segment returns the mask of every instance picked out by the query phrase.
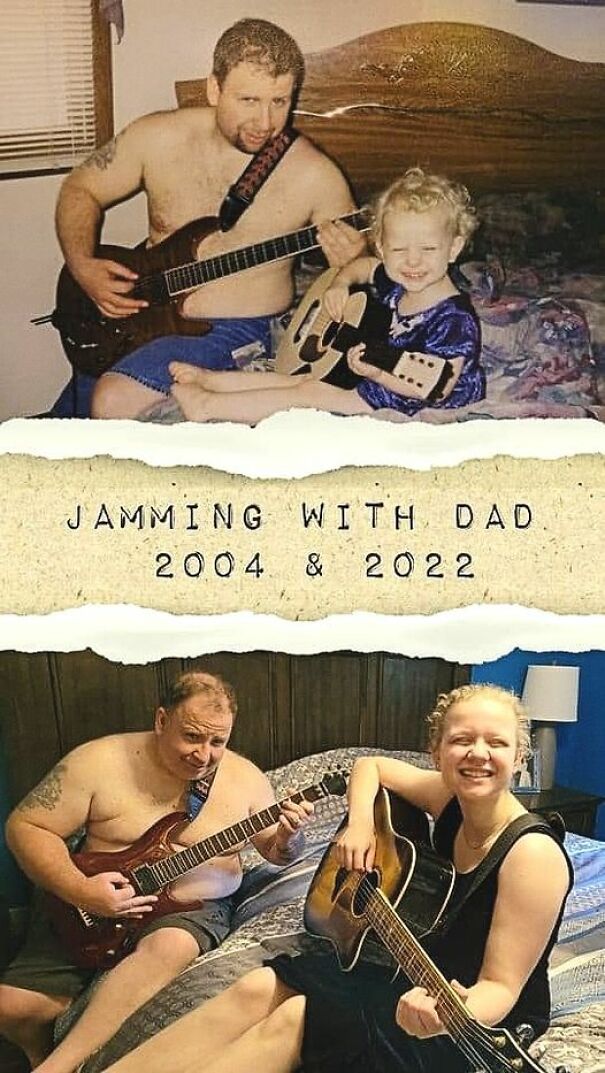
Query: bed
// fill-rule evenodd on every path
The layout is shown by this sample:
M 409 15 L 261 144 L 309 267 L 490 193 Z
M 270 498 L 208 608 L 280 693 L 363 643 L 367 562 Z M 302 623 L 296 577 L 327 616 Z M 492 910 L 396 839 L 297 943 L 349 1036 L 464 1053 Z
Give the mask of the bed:
M 412 418 L 389 411 L 377 411 L 380 418 L 446 423 L 474 418 L 553 417 L 590 417 L 603 420 L 605 413 L 605 240 L 603 236 L 604 201 L 600 189 L 605 168 L 605 65 L 566 59 L 507 32 L 470 24 L 429 22 L 388 28 L 306 57 L 307 77 L 296 109 L 296 124 L 341 164 L 361 205 L 366 203 L 407 167 L 416 163 L 467 183 L 476 201 L 482 223 L 471 247 L 463 253 L 461 268 L 481 321 L 487 392 L 484 401 L 455 411 L 428 407 Z M 204 80 L 176 83 L 177 101 L 183 107 L 205 103 Z M 297 293 L 300 299 L 320 269 L 307 263 L 298 268 Z M 276 326 L 276 342 L 289 318 Z
M 305 855 L 283 870 L 266 863 L 253 851 L 246 851 L 244 882 L 238 893 L 236 914 L 231 934 L 219 949 L 203 956 L 132 1016 L 114 1037 L 83 1066 L 83 1073 L 96 1073 L 169 1024 L 278 951 L 292 952 L 316 948 L 320 942 L 304 933 L 302 914 L 306 890 L 322 854 L 345 812 L 345 799 L 335 796 L 319 803 L 308 831 Z M 565 841 L 574 865 L 576 882 L 568 901 L 558 940 L 551 959 L 551 986 L 553 1002 L 553 1022 L 546 1035 L 531 1045 L 531 1053 L 551 1073 L 564 1064 L 569 1073 L 587 1073 L 605 1069 L 605 844 L 583 836 L 568 834 Z M 277 795 L 314 783 L 327 771 L 349 771 L 356 757 L 378 751 L 356 747 L 325 751 L 302 758 L 268 773 Z M 405 751 L 392 751 L 388 753 L 424 767 L 431 766 L 428 754 Z M 65 1032 L 90 996 L 90 989 L 58 1025 L 59 1035 Z

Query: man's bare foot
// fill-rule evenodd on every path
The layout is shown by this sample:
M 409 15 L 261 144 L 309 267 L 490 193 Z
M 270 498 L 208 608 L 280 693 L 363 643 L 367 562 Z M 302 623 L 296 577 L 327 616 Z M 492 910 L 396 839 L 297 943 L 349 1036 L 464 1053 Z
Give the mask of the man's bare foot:
M 213 419 L 211 407 L 212 394 L 195 383 L 184 383 L 176 382 L 171 389 L 171 394 L 177 401 L 187 421 L 205 422 Z

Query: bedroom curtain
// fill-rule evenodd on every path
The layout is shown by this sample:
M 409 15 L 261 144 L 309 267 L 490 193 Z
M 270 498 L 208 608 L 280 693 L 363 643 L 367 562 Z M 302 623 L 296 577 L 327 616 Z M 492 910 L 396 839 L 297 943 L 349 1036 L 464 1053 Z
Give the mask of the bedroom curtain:
M 0 171 L 7 174 L 70 168 L 108 137 L 107 116 L 111 111 L 109 52 L 107 23 L 101 28 L 96 1 L 86 0 L 2 0 L 0 7 Z

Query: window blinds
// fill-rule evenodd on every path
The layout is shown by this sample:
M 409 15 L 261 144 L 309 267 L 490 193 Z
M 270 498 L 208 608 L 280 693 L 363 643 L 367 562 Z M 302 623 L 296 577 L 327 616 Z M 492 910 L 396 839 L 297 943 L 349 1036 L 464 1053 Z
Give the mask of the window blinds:
M 33 171 L 73 166 L 96 146 L 96 135 L 92 0 L 0 0 L 0 172 Z

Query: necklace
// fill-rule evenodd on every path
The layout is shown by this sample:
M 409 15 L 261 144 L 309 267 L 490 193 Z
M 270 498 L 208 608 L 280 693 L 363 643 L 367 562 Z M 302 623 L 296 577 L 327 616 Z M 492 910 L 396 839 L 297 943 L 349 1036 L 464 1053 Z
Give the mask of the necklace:
M 461 827 L 462 836 L 468 847 L 474 850 L 481 849 L 488 843 L 494 840 L 508 825 L 512 819 L 512 815 L 509 815 L 503 823 L 492 830 L 485 837 L 479 841 L 471 841 L 467 834 L 463 823 Z

